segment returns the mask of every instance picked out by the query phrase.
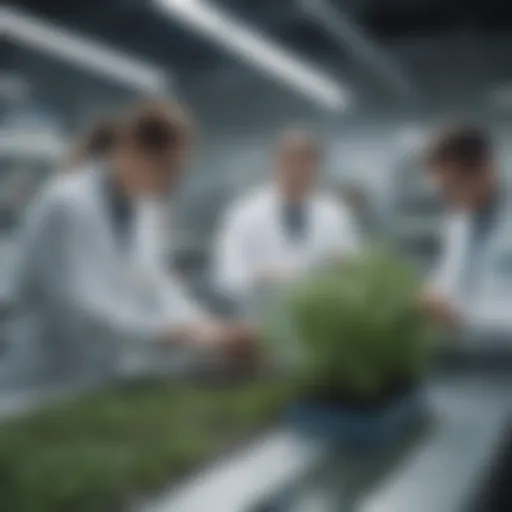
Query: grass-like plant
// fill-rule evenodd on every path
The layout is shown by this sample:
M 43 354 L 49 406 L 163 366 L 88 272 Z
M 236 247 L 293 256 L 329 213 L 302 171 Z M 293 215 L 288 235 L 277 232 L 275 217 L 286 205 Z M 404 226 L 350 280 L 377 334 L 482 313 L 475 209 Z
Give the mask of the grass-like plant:
M 419 381 L 430 360 L 432 328 L 417 309 L 417 299 L 421 283 L 413 270 L 399 257 L 387 250 L 371 248 L 355 256 L 313 272 L 287 290 L 273 308 L 270 336 L 275 344 L 297 343 L 300 350 L 299 378 L 301 387 L 314 398 L 357 406 L 378 404 L 391 395 Z
M 288 399 L 287 384 L 280 382 L 256 382 L 227 387 L 214 387 L 153 381 L 133 384 L 128 387 L 101 390 L 0 426 L 0 510 L 7 512 L 119 512 L 132 509 L 133 501 L 142 494 L 173 482 L 226 449 L 236 440 L 252 434 L 275 417 Z

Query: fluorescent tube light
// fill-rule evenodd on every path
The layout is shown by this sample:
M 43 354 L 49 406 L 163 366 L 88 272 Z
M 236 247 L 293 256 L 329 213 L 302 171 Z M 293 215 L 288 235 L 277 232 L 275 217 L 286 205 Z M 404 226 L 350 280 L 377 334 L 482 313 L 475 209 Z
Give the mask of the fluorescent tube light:
M 268 40 L 264 35 L 257 32 L 205 1 L 197 0 L 154 0 L 155 4 L 167 14 L 220 45 L 233 54 L 249 62 L 264 72 L 285 83 L 328 109 L 340 110 L 348 106 L 349 100 L 348 91 L 333 79 L 311 66 L 303 62 L 296 56 Z
M 161 70 L 94 41 L 90 40 L 58 26 L 20 12 L 11 8 L 2 8 L 0 12 L 0 35 L 32 49 L 69 62 L 73 65 L 80 67 L 127 86 L 149 93 L 164 93 L 168 84 L 166 74 Z

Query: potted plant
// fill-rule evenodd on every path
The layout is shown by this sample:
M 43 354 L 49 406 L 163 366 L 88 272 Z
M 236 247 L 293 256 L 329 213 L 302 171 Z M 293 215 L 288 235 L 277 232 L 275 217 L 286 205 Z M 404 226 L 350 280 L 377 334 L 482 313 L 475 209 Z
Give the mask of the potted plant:
M 284 293 L 279 300 L 279 307 L 273 307 L 269 333 L 273 343 L 289 347 L 292 337 L 298 350 L 297 379 L 300 398 L 293 408 L 291 416 L 294 424 L 304 430 L 324 434 L 333 434 L 349 441 L 366 443 L 386 439 L 400 432 L 416 418 L 422 409 L 420 389 L 424 374 L 429 365 L 432 344 L 431 327 L 415 306 L 421 282 L 405 262 L 389 251 L 372 249 L 344 261 L 315 270 Z

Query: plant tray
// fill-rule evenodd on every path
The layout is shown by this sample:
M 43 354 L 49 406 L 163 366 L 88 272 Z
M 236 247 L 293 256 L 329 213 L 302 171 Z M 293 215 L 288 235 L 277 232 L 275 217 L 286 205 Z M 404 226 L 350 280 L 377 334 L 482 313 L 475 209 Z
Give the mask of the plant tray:
M 293 404 L 287 411 L 287 421 L 293 428 L 307 435 L 333 439 L 339 442 L 358 448 L 374 447 L 389 443 L 403 435 L 423 418 L 426 408 L 426 400 L 422 389 L 414 388 L 388 402 L 386 405 L 359 410 L 341 405 L 315 403 L 311 401 L 299 401 Z

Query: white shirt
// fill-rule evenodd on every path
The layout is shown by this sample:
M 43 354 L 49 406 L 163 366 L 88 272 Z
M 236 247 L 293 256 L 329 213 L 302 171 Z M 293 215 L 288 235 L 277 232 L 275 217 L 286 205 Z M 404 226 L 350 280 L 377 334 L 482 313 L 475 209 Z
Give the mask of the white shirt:
M 282 202 L 276 190 L 270 186 L 250 193 L 235 203 L 227 212 L 217 237 L 215 251 L 215 267 L 216 277 L 220 287 L 237 298 L 247 297 L 253 291 L 254 279 L 261 272 L 271 268 L 283 266 L 295 273 L 299 273 L 329 257 L 336 257 L 356 249 L 359 245 L 359 239 L 355 225 L 347 209 L 339 202 L 325 194 L 313 192 L 305 205 L 308 210 L 308 229 L 303 241 L 299 243 L 291 240 L 287 235 L 282 222 Z

